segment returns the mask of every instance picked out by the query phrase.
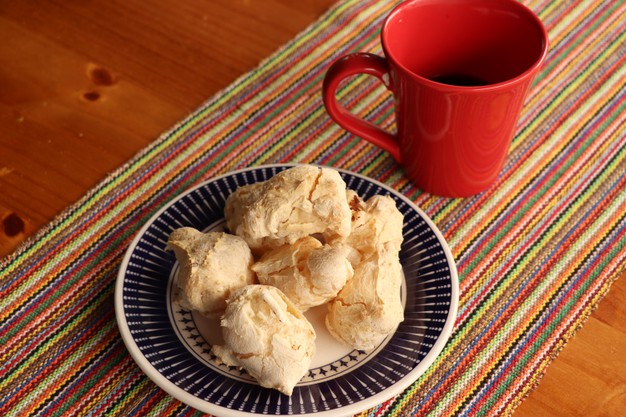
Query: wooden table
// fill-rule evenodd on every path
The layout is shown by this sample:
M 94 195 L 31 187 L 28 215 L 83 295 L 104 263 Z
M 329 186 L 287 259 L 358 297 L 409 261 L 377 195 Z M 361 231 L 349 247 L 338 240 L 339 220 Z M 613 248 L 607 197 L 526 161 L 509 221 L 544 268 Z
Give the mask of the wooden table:
M 280 1 L 227 0 L 172 2 L 113 1 L 65 2 L 58 1 L 24 2 L 7 0 L 0 4 L 0 166 L 0 257 L 8 254 L 21 242 L 34 234 L 57 214 L 77 200 L 106 176 L 209 97 L 228 85 L 312 22 L 327 9 L 334 0 Z M 586 325 L 567 346 L 549 369 L 539 388 L 525 401 L 515 414 L 521 416 L 619 416 L 626 410 L 626 274 L 616 284 Z

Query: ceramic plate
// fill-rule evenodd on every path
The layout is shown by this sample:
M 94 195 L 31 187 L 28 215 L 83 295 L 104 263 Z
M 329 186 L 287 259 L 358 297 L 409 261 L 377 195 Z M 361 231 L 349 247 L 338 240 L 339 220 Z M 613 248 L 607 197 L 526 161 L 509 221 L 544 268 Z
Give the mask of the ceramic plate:
M 408 199 L 383 184 L 355 173 L 339 171 L 348 186 L 364 198 L 377 194 L 390 195 L 404 216 L 404 240 L 400 255 L 404 276 L 401 294 L 405 310 L 405 319 L 393 334 L 372 352 L 353 351 L 333 339 L 326 330 L 323 321 L 325 305 L 305 313 L 317 331 L 317 352 L 308 374 L 299 383 L 290 397 L 273 390 L 260 387 L 244 371 L 221 364 L 210 352 L 211 345 L 222 341 L 218 322 L 181 308 L 173 298 L 173 285 L 179 267 L 172 252 L 164 250 L 170 231 L 187 225 L 206 232 L 223 229 L 223 209 L 226 197 L 239 186 L 265 180 L 293 165 L 273 165 L 246 169 L 212 179 L 180 195 L 159 211 L 140 231 L 129 247 L 121 266 L 116 284 L 115 305 L 118 324 L 125 343 L 135 361 L 152 380 L 172 396 L 201 411 L 223 417 L 250 416 L 256 414 L 315 416 L 348 416 L 375 406 L 402 392 L 422 374 L 442 350 L 451 332 L 456 315 L 458 299 L 458 284 L 455 264 L 445 240 L 430 219 Z

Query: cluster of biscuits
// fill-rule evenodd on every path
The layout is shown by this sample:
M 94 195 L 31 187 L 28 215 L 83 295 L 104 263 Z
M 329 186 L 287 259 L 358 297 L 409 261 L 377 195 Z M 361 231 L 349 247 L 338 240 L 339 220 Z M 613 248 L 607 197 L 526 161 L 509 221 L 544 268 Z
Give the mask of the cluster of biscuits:
M 371 350 L 381 343 L 404 318 L 400 297 L 402 270 L 398 256 L 402 239 L 403 217 L 390 197 L 376 195 L 365 201 L 347 187 L 338 172 L 330 168 L 302 165 L 281 172 L 266 181 L 239 187 L 227 199 L 224 213 L 228 232 L 202 233 L 192 228 L 176 229 L 169 237 L 168 248 L 173 249 L 180 265 L 177 283 L 181 305 L 211 318 L 219 318 L 225 345 L 212 347 L 212 352 L 227 365 L 242 367 L 262 385 L 291 395 L 294 386 L 307 372 L 315 352 L 315 330 L 302 313 L 313 307 L 327 303 L 326 327 L 335 338 L 356 350 Z

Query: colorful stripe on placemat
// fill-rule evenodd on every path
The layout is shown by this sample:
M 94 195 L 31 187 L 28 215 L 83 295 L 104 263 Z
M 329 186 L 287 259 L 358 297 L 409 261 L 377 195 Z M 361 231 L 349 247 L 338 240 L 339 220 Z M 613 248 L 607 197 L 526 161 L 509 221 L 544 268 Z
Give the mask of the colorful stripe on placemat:
M 470 199 L 446 199 L 423 193 L 407 180 L 388 155 L 331 123 L 321 103 L 320 89 L 325 70 L 333 58 L 355 51 L 381 52 L 378 38 L 380 22 L 393 6 L 390 2 L 354 1 L 337 4 L 320 20 L 260 65 L 209 101 L 118 170 L 0 265 L 0 415 L 194 415 L 196 411 L 167 395 L 139 371 L 121 342 L 113 313 L 113 287 L 119 263 L 130 240 L 147 219 L 174 196 L 202 180 L 244 166 L 283 162 L 317 163 L 352 170 L 383 181 L 415 201 L 443 231 L 457 261 L 460 279 L 460 305 L 455 330 L 440 358 L 408 390 L 360 416 L 451 415 L 508 415 L 533 388 L 552 359 L 589 315 L 626 263 L 626 35 L 622 28 L 625 2 L 526 1 L 545 23 L 551 39 L 550 54 L 529 95 L 507 163 L 495 187 Z M 340 99 L 356 113 L 392 130 L 394 125 L 392 100 L 381 84 L 366 77 L 354 77 L 339 91 Z

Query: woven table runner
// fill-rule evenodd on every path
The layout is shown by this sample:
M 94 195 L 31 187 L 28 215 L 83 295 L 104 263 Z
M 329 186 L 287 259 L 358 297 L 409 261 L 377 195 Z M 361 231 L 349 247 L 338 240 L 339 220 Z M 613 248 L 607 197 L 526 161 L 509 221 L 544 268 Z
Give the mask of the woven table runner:
M 207 102 L 116 171 L 0 264 L 0 415 L 193 415 L 201 413 L 168 395 L 142 373 L 125 348 L 116 324 L 113 305 L 114 282 L 125 250 L 142 225 L 168 201 L 199 182 L 235 169 L 271 163 L 315 163 L 354 171 L 379 180 L 407 196 L 432 218 L 450 245 L 459 270 L 460 300 L 458 315 L 451 338 L 436 362 L 404 392 L 360 416 L 452 415 L 509 415 L 536 385 L 549 364 L 587 318 L 626 264 L 626 33 L 623 29 L 626 7 L 624 1 L 523 1 L 542 19 L 550 35 L 550 53 L 529 94 L 504 170 L 495 185 L 480 195 L 463 199 L 442 198 L 421 192 L 404 175 L 388 154 L 347 133 L 329 120 L 321 101 L 321 83 L 327 66 L 338 56 L 357 51 L 381 52 L 378 35 L 382 20 L 394 5 L 390 2 L 360 0 L 338 3 L 317 22 L 246 75 Z M 352 111 L 389 129 L 394 129 L 393 101 L 382 85 L 371 77 L 354 77 L 337 93 Z

